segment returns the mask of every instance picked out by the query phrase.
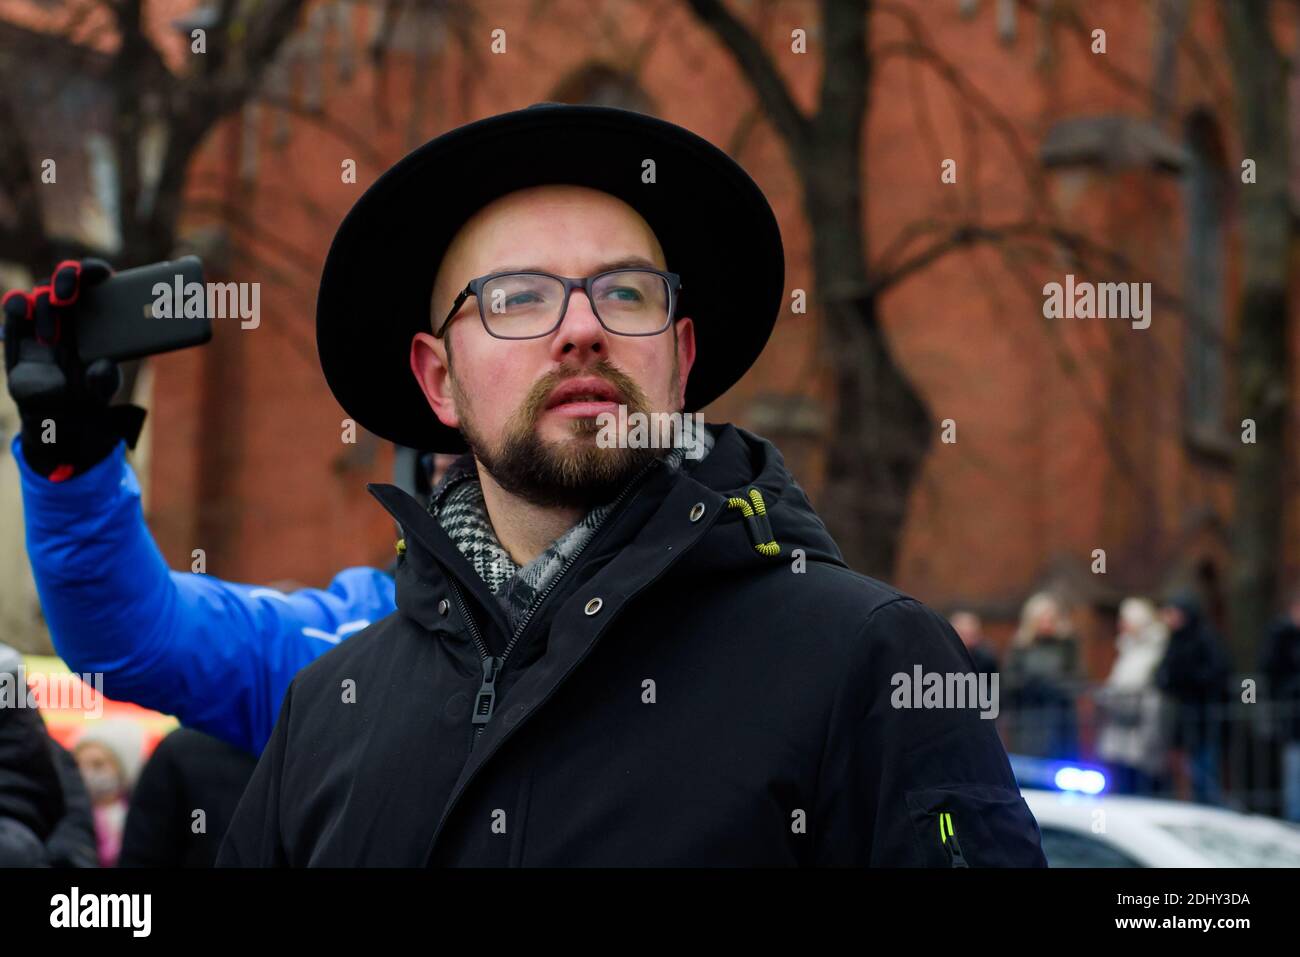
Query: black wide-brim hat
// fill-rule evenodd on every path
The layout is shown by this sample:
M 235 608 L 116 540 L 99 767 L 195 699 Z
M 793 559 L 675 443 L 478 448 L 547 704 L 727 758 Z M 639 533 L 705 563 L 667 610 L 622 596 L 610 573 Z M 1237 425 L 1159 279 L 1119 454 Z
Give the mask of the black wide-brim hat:
M 688 378 L 685 411 L 695 411 L 723 394 L 752 366 L 768 340 L 784 298 L 784 254 L 778 223 L 763 193 L 741 166 L 714 145 L 684 128 L 650 116 L 620 108 L 543 103 L 457 127 L 419 147 L 384 173 L 359 199 L 338 228 L 324 266 L 317 307 L 317 344 L 325 379 L 345 412 L 365 429 L 395 443 L 427 451 L 456 452 L 466 448 L 461 434 L 439 423 L 409 368 L 409 348 L 414 334 L 432 331 L 431 294 L 438 267 L 456 232 L 478 209 L 509 192 L 541 184 L 575 184 L 604 191 L 628 203 L 648 222 L 664 251 L 667 270 L 680 274 L 682 286 L 676 316 L 694 319 L 698 355 Z M 654 182 L 643 182 L 644 161 L 654 161 Z M 454 277 L 457 290 L 473 277 Z

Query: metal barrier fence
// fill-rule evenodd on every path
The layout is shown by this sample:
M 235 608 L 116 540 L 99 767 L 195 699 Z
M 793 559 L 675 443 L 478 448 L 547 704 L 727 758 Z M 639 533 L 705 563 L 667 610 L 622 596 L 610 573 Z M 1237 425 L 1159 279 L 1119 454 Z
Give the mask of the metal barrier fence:
M 997 725 L 1007 750 L 1013 754 L 1098 765 L 1107 772 L 1108 792 L 1197 801 L 1300 821 L 1300 701 L 1271 701 L 1263 685 L 1257 685 L 1254 700 L 1244 700 L 1243 680 L 1254 677 L 1242 675 L 1221 700 L 1196 703 L 1178 702 L 1153 689 L 1120 694 L 1102 685 L 1051 684 L 1002 690 Z

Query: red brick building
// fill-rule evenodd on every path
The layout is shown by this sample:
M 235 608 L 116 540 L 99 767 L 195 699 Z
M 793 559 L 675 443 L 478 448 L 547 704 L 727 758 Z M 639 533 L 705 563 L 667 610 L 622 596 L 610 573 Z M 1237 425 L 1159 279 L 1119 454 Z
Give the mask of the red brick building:
M 1239 279 L 1235 206 L 1241 184 L 1228 63 L 1213 12 L 1173 1 L 1165 18 L 1130 0 L 1090 2 L 1080 22 L 1033 16 L 1024 5 L 993 0 L 907 0 L 932 46 L 972 96 L 956 95 L 943 70 L 906 54 L 907 20 L 882 7 L 872 17 L 873 76 L 864 161 L 869 249 L 879 255 L 904 231 L 926 222 L 1010 223 L 1035 199 L 1048 201 L 1060 221 L 1106 249 L 1106 270 L 1086 274 L 1063 248 L 981 244 L 951 254 L 889 291 L 882 314 L 897 357 L 923 393 L 937 424 L 952 419 L 957 441 L 934 443 L 913 494 L 896 583 L 932 605 L 982 610 L 1003 638 L 1026 595 L 1055 582 L 1080 601 L 1091 669 L 1101 674 L 1110 658 L 1106 614 L 1123 594 L 1153 591 L 1179 570 L 1225 569 L 1231 523 L 1231 452 L 1241 417 L 1231 405 L 1233 315 Z M 475 4 L 471 16 L 431 13 L 388 24 L 369 5 L 314 4 L 268 80 L 266 94 L 207 141 L 189 181 L 186 232 L 221 278 L 261 283 L 262 322 L 256 330 L 221 321 L 209 346 L 153 360 L 149 519 L 168 560 L 180 568 L 202 547 L 210 573 L 254 582 L 292 579 L 319 586 L 347 564 L 388 564 L 394 537 L 390 519 L 364 491 L 365 482 L 391 480 L 392 448 L 364 434 L 352 445 L 341 441 L 344 416 L 325 386 L 314 357 L 315 284 L 334 228 L 368 183 L 409 149 L 451 126 L 541 100 L 608 102 L 644 109 L 698 132 L 736 156 L 766 192 L 782 223 L 787 251 L 787 289 L 809 291 L 809 313 L 783 315 L 765 354 L 740 385 L 706 412 L 774 438 L 816 502 L 828 395 L 810 264 L 810 239 L 795 169 L 732 58 L 683 2 L 533 2 Z M 728 5 L 753 28 L 802 109 L 814 109 L 820 69 L 816 4 Z M 1150 328 L 1103 319 L 1044 319 L 1042 287 L 1073 274 L 1080 280 L 1153 283 Z M 1295 496 L 1285 513 L 1290 577 L 1300 572 Z M 806 30 L 807 54 L 791 51 L 792 30 Z M 1106 575 L 1092 574 L 1094 548 L 1106 550 Z M 956 159 L 957 182 L 941 181 L 945 159 Z M 1105 30 L 1106 52 L 1092 52 L 1092 29 Z M 505 30 L 506 52 L 493 53 L 494 30 Z M 340 176 L 347 160 L 356 161 L 356 183 Z

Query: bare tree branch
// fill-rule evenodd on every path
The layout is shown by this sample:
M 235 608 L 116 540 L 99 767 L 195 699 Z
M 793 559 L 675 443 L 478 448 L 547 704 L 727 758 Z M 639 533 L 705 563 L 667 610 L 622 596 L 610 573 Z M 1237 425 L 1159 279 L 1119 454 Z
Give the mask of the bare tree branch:
M 15 252 L 21 252 L 20 261 L 42 261 L 48 257 L 42 207 L 33 170 L 31 153 L 24 133 L 16 118 L 12 102 L 6 91 L 0 89 L 0 179 L 5 185 L 5 190 L 15 213 L 15 223 L 10 233 Z
M 264 104 L 284 111 L 305 122 L 322 130 L 337 138 L 369 164 L 376 167 L 386 166 L 388 162 L 383 155 L 369 144 L 370 137 L 340 118 L 316 110 L 304 109 L 293 97 L 261 92 L 258 96 L 259 101 Z
M 720 0 L 686 0 L 693 11 L 729 49 L 754 91 L 776 129 L 795 153 L 802 154 L 807 150 L 811 137 L 810 122 L 796 104 L 775 65 L 748 28 L 734 17 Z M 857 3 L 846 3 L 842 5 L 857 7 Z M 862 19 L 862 11 L 858 8 L 858 16 Z
M 992 125 L 1011 152 L 1030 190 L 1030 195 L 1042 215 L 1051 216 L 1051 205 L 1048 200 L 1046 179 L 1039 163 L 1025 144 L 1015 125 L 1003 110 L 973 84 L 954 63 L 940 53 L 914 11 L 891 3 L 880 3 L 876 8 L 899 18 L 911 40 L 884 44 L 874 52 L 878 59 L 899 54 L 916 58 L 931 65 L 937 75 L 953 89 L 970 108 Z
M 1054 225 L 1032 220 L 994 225 L 968 223 L 938 227 L 947 230 L 946 235 L 913 254 L 899 261 L 898 254 L 919 234 L 936 231 L 936 225 L 912 224 L 890 246 L 892 261 L 883 262 L 869 271 L 872 277 L 865 293 L 879 295 L 916 273 L 923 270 L 951 253 L 982 244 L 1037 240 L 1051 243 L 1068 250 L 1082 263 L 1089 259 L 1102 260 L 1117 270 L 1132 272 L 1139 268 L 1126 255 L 1083 234 Z M 1184 301 L 1182 297 L 1153 282 L 1152 293 L 1160 302 L 1183 308 Z

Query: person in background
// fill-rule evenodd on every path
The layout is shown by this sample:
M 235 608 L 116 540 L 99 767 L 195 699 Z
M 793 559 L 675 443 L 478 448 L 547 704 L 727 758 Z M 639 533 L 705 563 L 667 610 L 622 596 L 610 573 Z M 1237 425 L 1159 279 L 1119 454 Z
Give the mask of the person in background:
M 1067 760 L 1078 759 L 1078 742 L 1075 695 L 1080 678 L 1079 654 L 1072 626 L 1059 600 L 1048 592 L 1038 592 L 1026 601 L 1003 675 L 1003 684 L 1014 723 L 1012 728 L 1013 750 L 1030 756 Z
M 1097 694 L 1101 728 L 1097 744 L 1098 755 L 1113 768 L 1116 791 L 1132 794 L 1151 794 L 1157 791 L 1166 760 L 1168 745 L 1167 722 L 1168 711 L 1163 693 L 1155 686 L 1155 674 L 1166 653 L 1169 637 L 1168 629 L 1159 618 L 1154 604 L 1145 598 L 1131 597 L 1120 604 L 1120 631 L 1117 641 L 1118 654 L 1104 685 Z
M 105 867 L 115 866 L 120 852 L 131 789 L 140 766 L 144 733 L 135 722 L 123 719 L 104 719 L 88 726 L 81 734 L 74 749 L 74 755 L 92 802 L 96 837 L 100 864 Z
M 1219 741 L 1229 667 L 1222 644 L 1215 631 L 1202 614 L 1200 601 L 1190 589 L 1180 589 L 1171 593 L 1162 603 L 1160 615 L 1170 634 L 1167 650 L 1156 672 L 1156 685 L 1173 699 L 1175 705 L 1174 744 L 1186 757 L 1189 768 L 1193 799 L 1199 803 L 1218 804 L 1222 800 L 1219 779 Z
M 1289 821 L 1300 822 L 1300 584 L 1292 589 L 1286 612 L 1271 624 L 1260 654 L 1259 668 L 1267 678 L 1277 723 L 1276 730 L 1281 746 L 1281 761 L 1283 800 L 1282 815 Z
M 0 867 L 94 867 L 97 863 L 89 800 L 70 755 L 50 738 L 39 711 L 7 699 L 0 704 Z M 21 655 L 13 648 L 0 643 L 0 674 L 17 695 L 23 672 Z
M 64 795 L 65 812 L 45 842 L 47 862 L 51 868 L 95 868 L 100 867 L 92 803 L 74 755 L 51 737 L 49 741 Z
M 50 277 L 30 290 L 8 289 L 2 298 L 4 377 L 23 427 L 18 435 L 5 439 L 20 477 L 28 557 L 55 651 L 75 673 L 102 673 L 105 695 L 174 716 L 184 725 L 213 735 L 257 755 L 269 736 L 286 689 L 300 668 L 395 609 L 395 584 L 388 569 L 358 566 L 340 569 L 326 588 L 304 588 L 288 593 L 254 583 L 227 582 L 206 574 L 169 569 L 144 519 L 139 480 L 126 458 L 143 425 L 145 410 L 130 404 L 110 404 L 123 376 L 111 360 L 81 361 L 76 343 L 87 291 L 109 279 L 113 268 L 100 259 L 58 262 Z M 394 478 L 414 494 L 428 493 L 430 457 L 410 448 L 397 451 L 407 468 Z M 57 422 L 57 430 L 42 428 L 44 422 Z
M 0 707 L 0 867 L 33 867 L 46 865 L 44 843 L 65 811 L 63 794 L 43 721 L 35 709 L 7 705 Z M 0 671 L 10 676 L 21 674 L 21 657 L 8 646 L 0 645 Z
M 971 655 L 977 673 L 995 673 L 998 669 L 998 659 L 989 646 L 983 632 L 981 619 L 972 612 L 962 610 L 954 613 L 950 618 L 950 623 Z
M 216 738 L 182 727 L 162 740 L 144 767 L 131 797 L 118 867 L 212 867 L 234 811 L 257 763 L 254 756 Z

